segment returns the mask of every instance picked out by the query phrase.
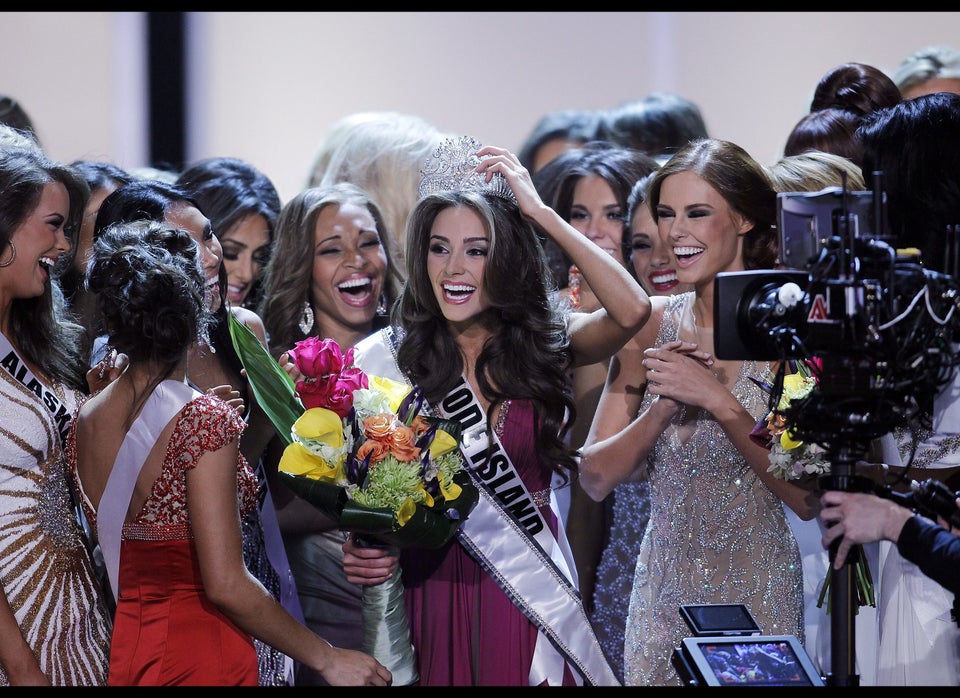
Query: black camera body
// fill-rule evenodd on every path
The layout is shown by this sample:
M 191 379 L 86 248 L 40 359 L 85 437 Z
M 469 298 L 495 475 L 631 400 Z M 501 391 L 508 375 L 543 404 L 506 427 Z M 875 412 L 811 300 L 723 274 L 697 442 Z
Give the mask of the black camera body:
M 721 273 L 715 281 L 715 354 L 720 359 L 786 360 L 818 357 L 818 387 L 806 398 L 791 407 L 787 417 L 800 438 L 829 448 L 839 442 L 863 444 L 915 419 L 929 420 L 934 395 L 947 383 L 959 361 L 952 342 L 960 327 L 959 288 L 952 276 L 925 268 L 916 254 L 896 251 L 884 230 L 885 200 L 877 173 L 874 191 L 851 191 L 832 186 L 817 192 L 778 193 L 779 250 L 785 269 Z

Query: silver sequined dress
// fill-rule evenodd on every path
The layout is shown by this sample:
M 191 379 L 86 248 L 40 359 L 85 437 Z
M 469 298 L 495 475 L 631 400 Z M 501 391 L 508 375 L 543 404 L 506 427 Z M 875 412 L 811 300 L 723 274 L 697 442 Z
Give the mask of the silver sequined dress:
M 682 413 L 666 428 L 650 454 L 650 516 L 636 564 L 624 645 L 625 682 L 629 685 L 675 685 L 681 682 L 670 661 L 675 647 L 691 633 L 679 614 L 679 605 L 694 603 L 746 603 L 765 634 L 795 635 L 803 642 L 803 583 L 800 553 L 780 500 L 761 482 L 710 414 L 698 414 L 695 432 L 682 444 L 676 430 Z M 745 360 L 732 392 L 757 420 L 766 412 L 767 394 L 748 378 L 766 375 L 767 365 Z M 670 298 L 657 336 L 657 347 L 678 337 L 681 324 L 692 326 L 692 292 Z M 641 411 L 656 397 L 646 393 Z

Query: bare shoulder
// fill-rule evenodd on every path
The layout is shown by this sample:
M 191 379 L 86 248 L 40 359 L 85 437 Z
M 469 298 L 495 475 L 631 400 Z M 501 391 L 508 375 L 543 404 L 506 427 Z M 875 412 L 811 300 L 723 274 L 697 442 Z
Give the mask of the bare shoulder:
M 236 319 L 248 327 L 258 338 L 264 346 L 267 346 L 266 333 L 264 323 L 257 313 L 249 309 L 241 307 L 233 306 L 231 310 Z

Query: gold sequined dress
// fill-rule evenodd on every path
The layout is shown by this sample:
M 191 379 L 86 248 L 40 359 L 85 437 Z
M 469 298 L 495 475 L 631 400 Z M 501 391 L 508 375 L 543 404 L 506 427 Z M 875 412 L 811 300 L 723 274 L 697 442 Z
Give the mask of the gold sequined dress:
M 680 604 L 746 603 L 765 634 L 789 634 L 803 640 L 803 580 L 799 551 L 781 502 L 759 479 L 711 415 L 700 412 L 694 433 L 682 443 L 677 430 L 683 409 L 660 436 L 649 458 L 650 516 L 637 559 L 627 621 L 624 651 L 625 684 L 630 685 L 676 685 L 681 682 L 671 663 L 671 655 L 682 639 L 693 634 L 679 615 Z M 766 375 L 767 365 L 745 360 L 732 392 L 757 420 L 766 412 L 767 394 L 748 378 Z M 681 324 L 691 325 L 693 293 L 672 296 L 665 310 L 657 338 L 657 346 L 678 338 Z M 656 398 L 648 392 L 644 399 L 641 412 Z
M 57 422 L 40 397 L 5 370 L 0 370 L 0 582 L 25 638 L 39 659 L 40 667 L 54 685 L 102 685 L 106 683 L 111 625 L 110 617 L 100 600 L 99 589 L 80 529 L 72 511 Z M 80 396 L 72 390 L 33 385 L 42 394 L 55 395 L 71 416 Z M 16 374 L 20 365 L 14 354 L 3 359 L 6 368 Z M 0 686 L 8 685 L 8 678 L 0 665 Z

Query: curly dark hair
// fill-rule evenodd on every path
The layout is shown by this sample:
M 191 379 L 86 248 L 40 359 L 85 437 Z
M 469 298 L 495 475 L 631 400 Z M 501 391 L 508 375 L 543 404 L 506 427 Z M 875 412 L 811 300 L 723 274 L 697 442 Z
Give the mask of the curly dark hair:
M 492 412 L 496 404 L 511 398 L 529 400 L 534 404 L 537 449 L 552 469 L 566 478 L 576 470 L 577 451 L 565 443 L 565 435 L 577 415 L 566 377 L 573 359 L 564 317 L 552 298 L 549 267 L 534 225 L 523 217 L 516 204 L 493 195 L 472 191 L 434 193 L 420 200 L 410 215 L 405 238 L 408 276 L 400 299 L 393 309 L 392 322 L 406 332 L 398 351 L 398 363 L 417 385 L 423 388 L 428 401 L 435 404 L 450 391 L 464 371 L 463 359 L 444 318 L 426 269 L 432 227 L 439 213 L 450 207 L 467 207 L 476 213 L 491 237 L 483 279 L 484 289 L 490 304 L 487 321 L 496 328 L 479 355 L 475 369 L 477 382 L 484 397 L 489 400 L 488 430 L 492 429 Z
M 654 174 L 647 193 L 647 202 L 655 221 L 660 220 L 657 212 L 662 184 L 668 176 L 691 170 L 713 187 L 734 211 L 753 223 L 753 227 L 745 234 L 743 246 L 743 263 L 746 270 L 773 268 L 777 257 L 777 195 L 762 167 L 740 146 L 728 141 L 716 139 L 700 139 L 690 143 L 679 151 Z
M 113 347 L 128 356 L 132 362 L 148 362 L 167 367 L 164 375 L 181 361 L 197 338 L 205 334 L 213 318 L 204 298 L 204 274 L 200 265 L 199 247 L 188 232 L 158 221 L 144 220 L 127 223 L 116 223 L 104 229 L 95 242 L 87 274 L 88 288 L 96 294 L 97 304 Z

